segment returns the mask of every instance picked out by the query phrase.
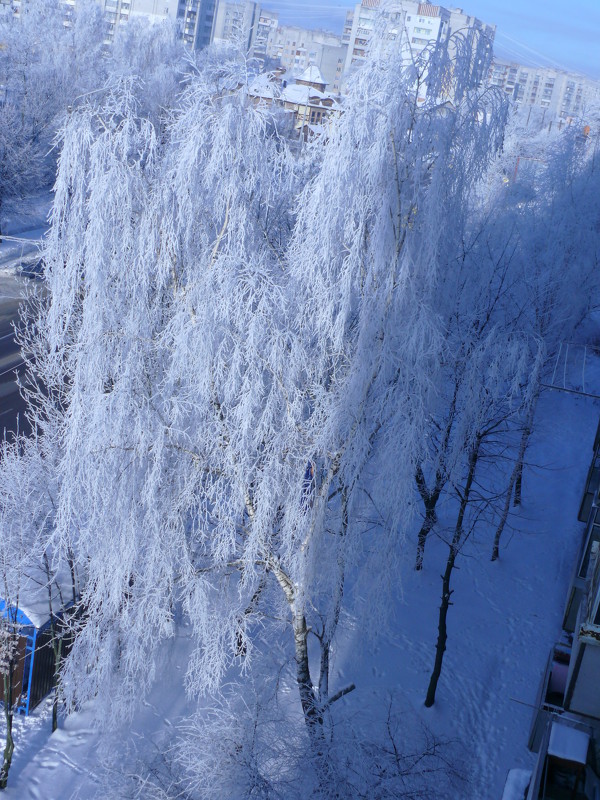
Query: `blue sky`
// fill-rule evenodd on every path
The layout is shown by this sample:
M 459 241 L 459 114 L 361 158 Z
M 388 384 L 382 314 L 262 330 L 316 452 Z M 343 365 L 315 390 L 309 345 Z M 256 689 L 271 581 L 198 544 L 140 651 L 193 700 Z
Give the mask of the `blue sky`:
M 600 0 L 455 0 L 445 6 L 461 7 L 467 13 L 472 14 L 489 23 L 495 23 L 497 28 L 495 49 L 498 55 L 527 63 L 555 66 L 584 73 L 600 79 Z M 280 11 L 280 23 L 297 24 L 306 27 L 323 27 L 336 32 L 341 32 L 347 9 L 354 6 L 353 0 L 305 0 L 263 0 L 263 6 Z

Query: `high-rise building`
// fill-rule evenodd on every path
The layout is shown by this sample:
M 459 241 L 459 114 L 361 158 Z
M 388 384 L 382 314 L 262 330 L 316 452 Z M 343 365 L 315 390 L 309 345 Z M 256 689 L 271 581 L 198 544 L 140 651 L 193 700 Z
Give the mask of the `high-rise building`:
M 252 54 L 263 66 L 267 58 L 267 52 L 269 39 L 273 35 L 278 26 L 278 13 L 260 8 L 258 16 L 258 22 L 252 48 Z
M 136 16 L 147 17 L 150 21 L 155 22 L 170 18 L 175 20 L 177 12 L 177 0 L 99 0 L 108 23 L 107 36 L 107 42 L 113 39 L 115 30 L 120 26 L 126 24 L 128 20 Z M 75 6 L 74 0 L 67 0 L 64 6 Z
M 317 66 L 325 78 L 327 85 L 334 91 L 338 91 L 346 58 L 347 46 L 341 44 L 341 37 L 327 31 L 306 29 L 296 26 L 280 26 L 270 34 L 267 46 L 267 55 L 271 58 L 277 60 L 281 66 L 295 74 L 299 74 L 312 65 Z
M 193 49 L 198 51 L 211 44 L 217 4 L 217 0 L 179 0 L 177 18 L 181 27 L 182 37 L 185 43 Z
M 353 24 L 354 14 L 354 9 L 349 9 L 347 12 L 344 25 L 342 36 L 342 44 L 349 45 L 351 37 Z
M 474 44 L 478 36 L 483 38 L 491 49 L 496 26 L 487 25 L 475 17 L 465 14 L 462 9 L 454 8 L 448 9 L 442 6 L 416 0 L 395 0 L 380 8 L 380 0 L 362 0 L 347 17 L 344 36 L 347 36 L 347 28 L 351 26 L 348 42 L 348 50 L 345 67 L 346 74 L 366 60 L 376 23 L 384 27 L 383 47 L 389 51 L 401 48 L 407 59 L 413 58 L 425 49 L 439 42 L 447 41 L 454 35 L 465 38 L 470 44 Z
M 249 1 L 243 2 L 225 2 L 221 0 L 218 4 L 215 16 L 212 34 L 213 43 L 226 42 L 238 42 L 245 52 L 250 52 L 256 33 L 260 12 L 258 3 Z
M 211 41 L 215 43 L 230 42 L 236 42 L 263 66 L 267 57 L 268 43 L 278 26 L 278 14 L 262 8 L 258 3 L 251 0 L 219 0 L 214 20 Z
M 489 84 L 500 88 L 509 96 L 516 106 L 538 108 L 546 111 L 549 118 L 554 117 L 565 119 L 580 117 L 590 107 L 600 103 L 600 83 L 584 76 L 549 67 L 534 67 L 500 59 L 494 59 L 489 75 Z

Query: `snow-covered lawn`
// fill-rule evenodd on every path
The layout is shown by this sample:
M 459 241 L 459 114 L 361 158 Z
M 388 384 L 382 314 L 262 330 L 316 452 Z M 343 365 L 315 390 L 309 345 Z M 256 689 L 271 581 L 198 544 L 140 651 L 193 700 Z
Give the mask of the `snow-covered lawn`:
M 423 573 L 413 572 L 414 543 L 407 542 L 405 569 L 398 577 L 398 595 L 390 634 L 375 642 L 361 643 L 362 637 L 353 638 L 353 625 L 346 625 L 336 652 L 334 671 L 341 683 L 355 681 L 357 690 L 341 701 L 350 715 L 357 708 L 386 704 L 391 694 L 410 726 L 422 719 L 437 737 L 451 742 L 448 751 L 461 778 L 449 800 L 499 800 L 510 767 L 532 768 L 533 758 L 526 745 L 536 693 L 551 645 L 559 638 L 567 586 L 582 532 L 577 513 L 600 408 L 597 400 L 548 391 L 540 401 L 537 431 L 528 454 L 530 465 L 525 474 L 524 504 L 506 537 L 499 562 L 490 562 L 491 534 L 479 532 L 460 557 L 453 581 L 455 591 L 449 617 L 449 641 L 435 706 L 429 711 L 422 706 L 433 661 L 442 570 L 448 550 L 438 538 L 428 542 Z M 48 706 L 43 706 L 29 719 L 18 719 L 15 756 L 6 797 L 13 800 L 62 800 L 69 798 L 109 797 L 100 735 L 93 730 L 90 708 L 73 715 L 55 735 L 49 736 L 50 720 Z M 190 643 L 184 628 L 172 645 L 166 671 L 131 723 L 117 733 L 117 752 L 156 755 L 179 719 L 190 708 L 182 690 L 182 674 Z M 105 760 L 118 772 L 113 754 Z M 432 800 L 440 796 L 432 789 Z

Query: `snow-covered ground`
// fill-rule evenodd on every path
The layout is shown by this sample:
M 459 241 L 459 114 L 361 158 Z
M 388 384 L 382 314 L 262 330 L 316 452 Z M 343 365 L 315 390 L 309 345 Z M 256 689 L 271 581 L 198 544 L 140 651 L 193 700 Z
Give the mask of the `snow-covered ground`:
M 434 655 L 443 568 L 448 548 L 440 538 L 429 539 L 422 573 L 413 571 L 414 542 L 407 542 L 404 570 L 398 577 L 398 592 L 389 633 L 374 644 L 356 633 L 351 623 L 342 629 L 333 668 L 340 684 L 355 682 L 357 690 L 342 701 L 351 715 L 354 709 L 393 701 L 411 726 L 422 720 L 437 738 L 447 741 L 459 778 L 450 800 L 499 800 L 509 768 L 531 769 L 534 758 L 526 746 L 536 694 L 550 647 L 559 638 L 566 591 L 583 528 L 576 517 L 600 409 L 599 400 L 550 390 L 542 396 L 524 480 L 524 503 L 505 532 L 500 561 L 490 562 L 492 532 L 481 529 L 462 552 L 452 579 L 454 594 L 449 616 L 447 650 L 435 706 L 427 711 L 423 704 Z M 183 675 L 190 646 L 189 629 L 183 628 L 172 643 L 161 678 L 132 721 L 110 737 L 110 750 L 93 726 L 93 709 L 86 708 L 68 718 L 57 732 L 50 736 L 50 703 L 43 703 L 30 718 L 15 719 L 16 747 L 6 800 L 56 800 L 110 797 L 110 771 L 119 772 L 121 765 L 113 760 L 115 750 L 128 753 L 128 763 L 160 751 L 179 721 L 190 709 L 183 690 Z M 39 197 L 28 220 L 6 224 L 2 231 L 32 244 L 6 239 L 0 244 L 0 271 L 13 271 L 24 254 L 33 253 L 46 228 L 48 197 Z M 596 355 L 588 365 L 585 390 L 599 392 L 600 377 Z M 569 384 L 578 388 L 578 364 Z M 431 800 L 443 800 L 432 788 Z
M 440 738 L 449 741 L 460 779 L 450 800 L 499 800 L 509 767 L 532 768 L 533 758 L 526 745 L 536 693 L 551 645 L 559 638 L 566 590 L 582 532 L 577 513 L 600 409 L 598 400 L 555 391 L 545 393 L 540 401 L 537 429 L 528 455 L 529 465 L 524 478 L 524 504 L 506 534 L 499 562 L 490 562 L 491 532 L 480 532 L 460 557 L 453 579 L 454 592 L 449 618 L 449 640 L 435 706 L 428 710 L 422 706 L 434 657 L 442 571 L 448 548 L 439 538 L 428 542 L 423 573 L 412 571 L 414 543 L 406 543 L 406 565 L 398 580 L 398 598 L 390 634 L 373 646 L 353 639 L 352 626 L 347 626 L 336 654 L 335 674 L 356 683 L 357 690 L 342 701 L 350 714 L 355 705 L 384 704 L 391 692 L 412 726 L 420 719 Z M 111 797 L 100 735 L 93 730 L 91 709 L 75 714 L 51 737 L 49 707 L 44 705 L 29 719 L 17 719 L 15 755 L 6 800 L 62 800 L 69 798 Z M 123 752 L 158 752 L 187 708 L 182 688 L 183 665 L 190 642 L 183 628 L 168 654 L 167 681 L 160 679 L 132 722 L 111 739 Z M 113 755 L 110 768 L 119 771 Z M 442 798 L 432 789 L 431 800 Z

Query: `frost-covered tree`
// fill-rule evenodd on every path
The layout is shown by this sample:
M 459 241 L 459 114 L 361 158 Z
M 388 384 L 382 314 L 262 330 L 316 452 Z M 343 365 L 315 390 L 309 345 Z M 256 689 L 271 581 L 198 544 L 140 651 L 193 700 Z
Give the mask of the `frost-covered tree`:
M 105 85 L 125 80 L 133 81 L 141 112 L 158 124 L 173 96 L 178 93 L 183 74 L 184 50 L 170 24 L 150 25 L 136 18 L 118 33 L 111 48 L 105 44 L 106 20 L 99 5 L 91 0 L 68 6 L 56 0 L 29 0 L 20 7 L 19 14 L 0 14 L 0 83 L 3 93 L 0 106 L 0 218 L 5 207 L 23 211 L 25 196 L 51 187 L 55 172 L 57 151 L 54 145 L 55 135 L 69 109 L 78 105 L 88 95 L 104 89 Z
M 1 445 L 2 472 L 5 482 L 0 500 L 0 526 L 3 534 L 0 543 L 0 596 L 2 603 L 0 614 L 0 675 L 4 713 L 6 739 L 0 773 L 0 789 L 6 788 L 14 750 L 13 725 L 13 714 L 19 700 L 16 690 L 16 675 L 19 660 L 25 658 L 24 647 L 19 645 L 19 610 L 27 593 L 30 571 L 40 547 L 45 514 L 45 499 L 37 482 L 39 472 L 34 466 L 41 463 L 33 444 L 4 441 Z
M 106 56 L 109 79 L 138 78 L 136 93 L 139 104 L 138 113 L 151 121 L 156 129 L 160 129 L 168 112 L 181 90 L 185 74 L 189 71 L 190 67 L 182 41 L 178 36 L 176 26 L 169 21 L 165 21 L 159 24 L 150 22 L 142 17 L 133 17 L 127 24 L 116 29 L 113 42 Z
M 146 657 L 172 629 L 171 610 L 176 599 L 185 600 L 201 640 L 190 682 L 200 688 L 215 686 L 231 654 L 252 596 L 251 574 L 266 555 L 254 544 L 243 585 L 234 579 L 242 563 L 229 565 L 243 553 L 226 549 L 244 543 L 244 515 L 252 511 L 252 478 L 242 469 L 244 493 L 231 470 L 238 453 L 251 463 L 259 458 L 268 426 L 247 431 L 258 439 L 246 448 L 226 428 L 244 430 L 228 416 L 243 413 L 228 396 L 227 377 L 266 381 L 268 373 L 252 372 L 273 345 L 285 349 L 285 340 L 271 330 L 283 313 L 276 287 L 282 273 L 274 237 L 287 196 L 277 185 L 288 180 L 285 148 L 269 127 L 267 111 L 251 107 L 225 76 L 220 99 L 206 92 L 200 78 L 189 91 L 171 134 L 172 148 L 161 151 L 150 124 L 136 117 L 133 98 L 110 96 L 100 109 L 86 108 L 72 114 L 62 147 L 54 225 L 47 253 L 48 283 L 55 296 L 45 318 L 49 353 L 36 361 L 49 401 L 42 400 L 37 426 L 58 430 L 61 463 L 79 477 L 61 483 L 54 537 L 58 547 L 75 537 L 74 550 L 89 572 L 84 598 L 87 617 L 73 652 L 71 678 L 76 682 L 78 659 L 88 659 L 99 638 L 105 645 L 92 686 L 72 685 L 79 691 L 93 691 L 103 680 L 116 681 L 115 665 L 125 662 L 142 686 L 153 677 Z M 230 581 L 230 601 L 210 605 L 213 581 Z M 281 408 L 267 408 L 274 429 Z M 103 537 L 97 535 L 108 513 L 112 519 Z M 135 687 L 128 682 L 115 691 L 127 694 Z M 223 193 L 215 198 L 212 189 L 217 178 Z M 106 301 L 116 290 L 123 303 Z M 91 458 L 76 456 L 83 445 Z M 106 213 L 112 195 L 114 215 Z M 92 499 L 103 484 L 102 498 Z
M 434 704 L 447 641 L 447 617 L 452 597 L 451 578 L 458 557 L 476 528 L 494 518 L 497 478 L 495 474 L 498 463 L 502 462 L 519 426 L 523 408 L 527 408 L 535 388 L 531 383 L 531 348 L 521 333 L 495 326 L 471 346 L 462 367 L 463 372 L 461 383 L 455 385 L 452 410 L 454 415 L 452 437 L 456 439 L 460 453 L 452 473 L 448 478 L 448 493 L 455 496 L 456 520 L 448 542 L 448 555 L 442 579 L 442 590 L 438 621 L 438 634 L 434 664 L 425 701 L 427 708 Z
M 565 341 L 569 342 L 590 310 L 596 305 L 600 287 L 597 276 L 598 254 L 597 228 L 600 212 L 597 201 L 598 171 L 594 161 L 594 142 L 583 137 L 577 125 L 548 140 L 545 147 L 538 141 L 534 159 L 513 174 L 512 182 L 506 186 L 495 208 L 497 218 L 490 245 L 493 250 L 512 253 L 512 261 L 504 304 L 518 325 L 543 347 L 544 358 L 532 359 L 532 390 L 523 414 L 522 429 L 513 468 L 509 478 L 502 512 L 496 531 L 492 560 L 498 559 L 501 537 L 508 518 L 511 496 L 516 506 L 521 503 L 522 479 L 526 450 L 534 428 L 535 413 L 543 382 L 549 380 L 548 374 Z
M 293 159 L 270 108 L 250 100 L 246 61 L 207 61 L 190 82 L 161 135 L 140 110 L 135 85 L 127 80 L 74 106 L 63 128 L 51 228 L 45 251 L 48 298 L 23 341 L 31 366 L 32 423 L 55 484 L 52 521 L 46 542 L 57 560 L 72 558 L 84 580 L 80 628 L 63 675 L 64 692 L 71 702 L 96 697 L 100 714 L 120 716 L 155 678 L 156 655 L 181 613 L 189 617 L 197 644 L 186 672 L 190 694 L 218 693 L 228 669 L 251 666 L 261 649 L 286 639 L 311 754 L 320 768 L 318 786 L 329 777 L 325 758 L 326 729 L 334 703 L 354 686 L 330 686 L 330 660 L 344 605 L 351 610 L 346 581 L 369 588 L 367 609 L 381 613 L 382 588 L 395 585 L 394 565 L 410 522 L 415 473 L 425 454 L 429 420 L 445 378 L 444 319 L 436 304 L 465 227 L 465 203 L 501 140 L 504 112 L 499 96 L 467 81 L 450 106 L 440 87 L 447 87 L 449 61 L 441 56 L 426 67 L 428 100 L 419 101 L 423 63 L 406 65 L 398 58 L 375 58 L 356 75 L 345 110 L 321 138 Z M 360 512 L 370 504 L 381 517 L 375 532 L 365 531 Z M 471 59 L 452 64 L 453 74 L 472 73 Z

